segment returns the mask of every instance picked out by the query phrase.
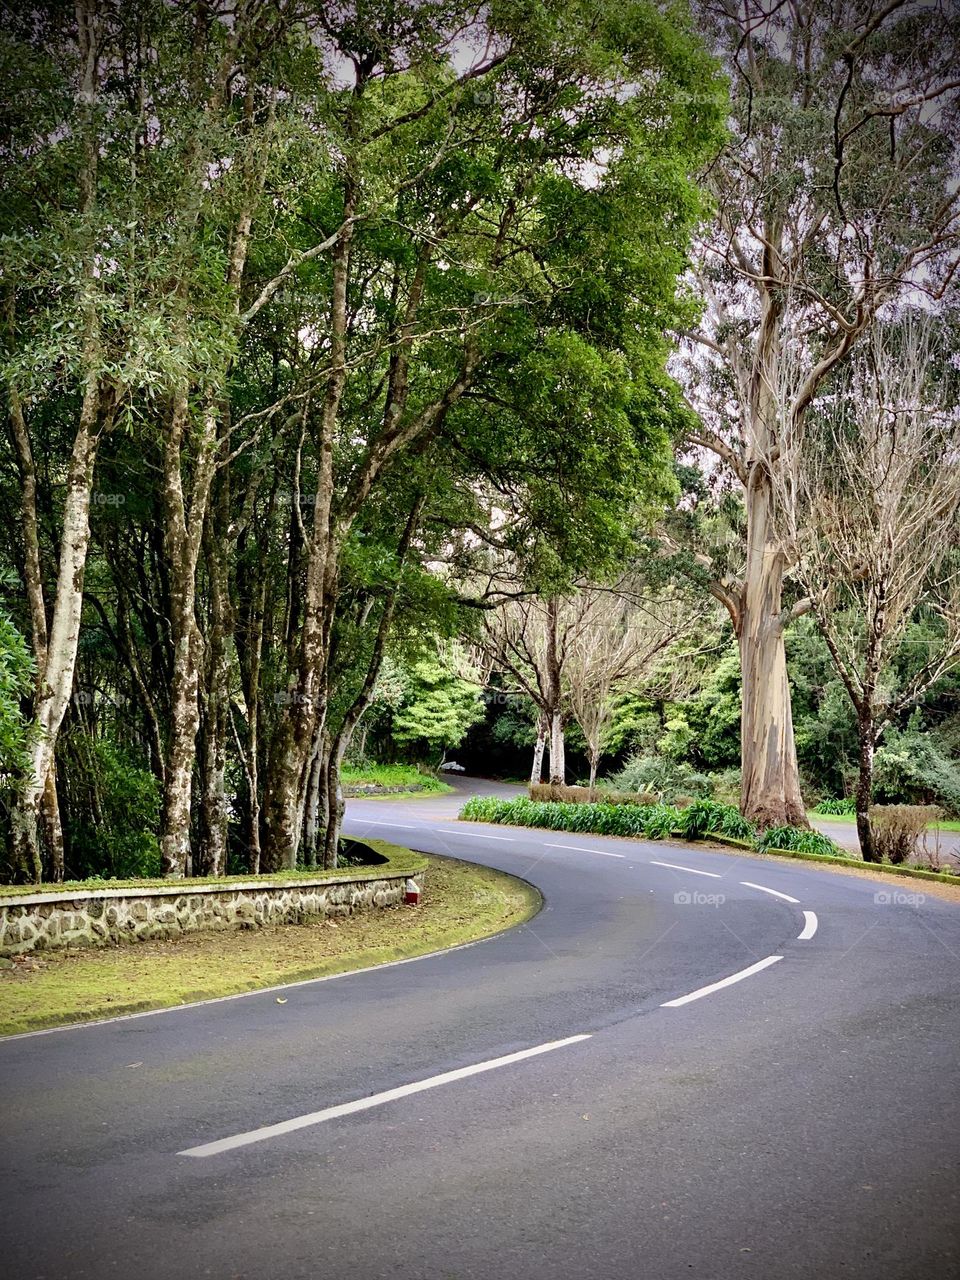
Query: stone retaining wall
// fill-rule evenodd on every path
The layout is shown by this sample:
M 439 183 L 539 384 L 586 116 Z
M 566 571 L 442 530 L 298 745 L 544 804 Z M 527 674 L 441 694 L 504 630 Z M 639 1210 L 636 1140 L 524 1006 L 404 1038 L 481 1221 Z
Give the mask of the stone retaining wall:
M 93 946 L 174 936 L 199 929 L 256 928 L 263 925 L 296 922 L 308 916 L 346 915 L 363 908 L 391 906 L 403 901 L 407 874 L 355 879 L 338 878 L 291 880 L 280 885 L 259 883 L 191 886 L 183 881 L 170 888 L 118 889 L 41 893 L 0 898 L 0 956 L 38 949 L 68 946 Z

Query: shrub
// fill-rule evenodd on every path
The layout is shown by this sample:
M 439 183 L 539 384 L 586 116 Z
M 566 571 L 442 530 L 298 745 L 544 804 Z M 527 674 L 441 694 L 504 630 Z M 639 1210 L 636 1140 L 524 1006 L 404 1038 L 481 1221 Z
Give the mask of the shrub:
M 960 765 L 946 754 L 936 736 L 912 726 L 901 732 L 889 730 L 884 746 L 875 753 L 874 795 L 881 804 L 896 804 L 900 802 L 919 804 L 934 802 L 949 812 L 960 814 Z
M 925 835 L 928 822 L 935 821 L 940 815 L 940 811 L 936 806 L 890 805 L 876 805 L 869 808 L 869 816 L 875 851 L 879 859 L 898 865 L 916 857 L 919 840 Z
M 707 775 L 697 772 L 690 764 L 655 756 L 634 756 L 611 780 L 618 790 L 632 792 L 653 792 L 660 801 L 676 802 L 676 798 L 683 795 L 695 798 L 710 796 L 712 789 L 712 780 Z
M 658 798 L 650 793 L 634 793 L 614 791 L 598 788 L 593 796 L 588 786 L 570 786 L 546 783 L 528 785 L 529 798 L 535 802 L 591 803 L 596 802 L 611 804 L 655 804 Z
M 791 826 L 770 827 L 756 838 L 756 848 L 761 852 L 781 850 L 794 852 L 840 856 L 851 856 L 828 837 L 818 832 Z
M 854 815 L 856 811 L 856 800 L 852 796 L 842 798 L 827 798 L 822 800 L 816 805 L 814 812 L 821 815 Z
M 91 737 L 86 744 L 87 773 L 82 778 L 83 784 L 96 792 L 99 806 L 99 822 L 78 824 L 72 830 L 67 853 L 68 873 L 75 878 L 101 875 L 121 879 L 159 876 L 161 869 L 159 838 L 161 794 L 159 782 L 153 773 L 141 767 L 127 750 L 105 739 Z
M 707 799 L 701 799 L 694 802 L 687 808 L 680 812 L 678 827 L 681 834 L 688 839 L 696 839 L 711 833 L 724 835 L 733 838 L 748 841 L 752 840 L 755 834 L 755 828 L 735 807 Z
M 741 770 L 737 768 L 729 768 L 710 775 L 712 777 L 712 797 L 723 804 L 737 808 L 739 804 L 741 791 Z
M 600 802 L 594 803 L 552 801 L 538 802 L 523 797 L 513 800 L 477 797 L 468 801 L 459 815 L 465 820 L 482 821 L 543 829 L 595 834 L 659 839 L 672 833 L 679 821 L 679 812 L 671 806 L 652 804 L 613 805 Z

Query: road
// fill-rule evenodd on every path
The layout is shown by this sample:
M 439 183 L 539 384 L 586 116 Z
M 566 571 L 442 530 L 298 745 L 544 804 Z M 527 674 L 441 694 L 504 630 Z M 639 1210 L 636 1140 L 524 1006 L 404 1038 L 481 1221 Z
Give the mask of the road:
M 960 1277 L 960 1013 L 957 996 L 960 906 L 871 879 L 704 849 L 455 823 L 457 797 L 350 803 L 347 830 L 492 865 L 526 877 L 542 890 L 546 906 L 530 924 L 479 944 L 397 965 L 286 989 L 187 1008 L 0 1042 L 4 1104 L 0 1274 L 25 1280 L 109 1276 L 388 1280 L 628 1280 Z
M 859 854 L 860 849 L 859 838 L 854 823 L 832 820 L 828 817 L 813 816 L 812 825 L 844 848 L 852 850 Z M 960 832 L 939 831 L 930 833 L 925 837 L 929 851 L 939 852 L 940 860 L 947 869 L 954 869 L 960 861 Z

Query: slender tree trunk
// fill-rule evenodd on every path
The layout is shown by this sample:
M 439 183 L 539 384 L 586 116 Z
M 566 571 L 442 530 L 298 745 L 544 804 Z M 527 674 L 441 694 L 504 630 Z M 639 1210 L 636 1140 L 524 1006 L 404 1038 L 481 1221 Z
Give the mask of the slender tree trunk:
M 45 841 L 49 852 L 50 880 L 57 883 L 62 883 L 64 879 L 64 844 L 58 797 L 56 760 L 54 759 L 48 772 L 41 804 Z
M 173 658 L 170 703 L 170 720 L 165 764 L 160 847 L 164 877 L 179 878 L 188 873 L 193 782 L 199 721 L 199 696 L 203 643 L 196 617 L 197 567 L 215 463 L 218 421 L 213 401 L 208 401 L 196 443 L 193 484 L 188 506 L 183 484 L 182 447 L 190 409 L 185 391 L 177 394 L 164 435 L 164 486 L 165 548 L 170 570 L 170 615 Z
M 38 672 L 37 693 L 29 764 L 13 808 L 12 821 L 14 863 L 19 873 L 39 883 L 42 871 L 39 837 L 39 814 L 47 778 L 52 766 L 57 737 L 72 691 L 83 599 L 83 580 L 89 542 L 89 509 L 98 436 L 95 427 L 100 408 L 100 389 L 92 374 L 88 379 L 68 474 L 56 593 L 43 670 Z
M 174 649 L 174 662 L 171 692 L 170 727 L 164 772 L 165 780 L 162 809 L 160 842 L 163 876 L 181 878 L 188 873 L 191 852 L 190 837 L 193 779 L 199 718 L 199 696 L 201 639 L 193 615 L 192 599 L 189 605 L 189 618 L 181 617 Z M 185 611 L 179 607 L 176 612 L 182 615 Z
M 874 845 L 869 814 L 872 798 L 874 755 L 874 727 L 869 711 L 858 713 L 859 758 L 858 778 L 856 790 L 856 823 L 859 842 L 863 859 L 868 862 L 879 862 Z
M 562 714 L 559 709 L 551 712 L 550 725 L 550 770 L 549 775 L 551 785 L 564 786 L 566 781 L 565 758 L 565 740 Z
M 203 733 L 203 781 L 201 819 L 201 864 L 206 875 L 221 876 L 226 868 L 228 826 L 228 811 L 226 791 L 226 765 L 229 710 L 229 680 L 228 647 L 231 613 L 227 596 L 228 493 L 226 476 L 217 487 L 216 502 L 211 511 L 204 537 L 205 556 L 209 588 L 209 615 Z
M 530 779 L 531 786 L 539 785 L 542 780 L 542 768 L 548 734 L 549 722 L 542 710 L 538 715 L 537 734 L 534 750 Z
M 590 765 L 589 784 L 590 800 L 593 801 L 595 797 L 596 780 L 598 768 L 599 756 L 599 752 L 591 750 L 590 755 Z
M 342 788 L 341 773 L 343 759 L 348 742 L 340 738 L 334 745 L 326 764 L 326 784 L 327 808 L 323 855 L 323 865 L 325 869 L 334 869 L 337 865 L 340 836 L 345 809 L 345 801 Z
M 787 672 L 782 613 L 783 555 L 773 535 L 769 478 L 756 470 L 747 489 L 748 552 L 738 631 L 742 676 L 742 710 L 741 733 L 742 777 L 741 807 L 743 814 L 761 828 L 785 825 L 808 826 L 800 786 L 792 719 L 791 695 Z

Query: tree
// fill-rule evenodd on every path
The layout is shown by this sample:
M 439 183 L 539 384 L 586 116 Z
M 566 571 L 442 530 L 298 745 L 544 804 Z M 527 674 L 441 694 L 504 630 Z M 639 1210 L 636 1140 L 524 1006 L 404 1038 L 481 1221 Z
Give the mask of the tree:
M 811 607 L 808 599 L 784 596 L 784 581 L 796 568 L 795 553 L 778 527 L 774 496 L 786 440 L 798 437 L 812 402 L 893 300 L 912 290 L 942 296 L 957 268 L 958 194 L 956 181 L 958 17 L 950 8 L 849 0 L 829 6 L 722 2 L 699 6 L 729 68 L 733 85 L 732 138 L 708 174 L 717 213 L 697 251 L 696 284 L 706 307 L 701 325 L 687 329 L 683 381 L 699 422 L 687 432 L 687 445 L 697 456 L 708 450 L 744 496 L 745 532 L 735 555 L 701 553 L 700 566 L 711 574 L 710 589 L 730 614 L 739 641 L 743 682 L 742 728 L 743 812 L 762 826 L 806 822 L 799 784 L 784 643 L 785 628 Z
M 399 743 L 417 747 L 443 751 L 459 746 L 471 725 L 483 718 L 484 710 L 480 685 L 454 673 L 437 658 L 424 658 L 414 664 L 410 676 L 407 694 L 403 703 L 393 716 L 392 737 Z
M 337 7 L 245 0 L 237 5 L 109 1 L 13 16 L 0 37 L 2 61 L 18 91 L 7 104 L 2 381 L 9 449 L 0 452 L 0 554 L 26 588 L 10 614 L 32 646 L 37 674 L 14 829 L 22 877 L 88 865 L 84 835 L 152 775 L 161 791 L 159 830 L 145 801 L 143 849 L 159 838 L 166 875 L 336 859 L 340 763 L 391 651 L 407 661 L 427 634 L 453 635 L 466 602 L 447 563 L 500 543 L 521 554 L 529 583 L 558 589 L 602 560 L 607 572 L 632 536 L 637 516 L 673 491 L 668 456 L 680 398 L 666 372 L 667 332 L 691 312 L 676 288 L 701 200 L 691 176 L 718 137 L 714 66 L 681 16 L 645 2 L 531 6 L 367 3 Z
M 936 321 L 927 313 L 908 312 L 874 329 L 869 340 L 814 404 L 780 460 L 776 496 L 784 532 L 796 548 L 797 569 L 836 667 L 856 714 L 860 756 L 855 815 L 864 859 L 876 861 L 869 819 L 875 754 L 886 729 L 960 659 L 960 421 L 951 351 L 936 335 Z M 910 628 L 918 617 L 925 621 L 926 652 L 897 681 L 894 663 L 908 642 Z
M 615 695 L 641 680 L 664 651 L 695 624 L 697 615 L 683 602 L 666 596 L 639 606 L 633 601 L 629 583 L 622 583 L 609 590 L 600 590 L 597 602 L 589 611 L 586 623 L 573 634 L 564 673 L 567 686 L 569 706 L 586 742 L 590 768 L 589 787 L 594 792 L 598 765 L 615 712 Z

